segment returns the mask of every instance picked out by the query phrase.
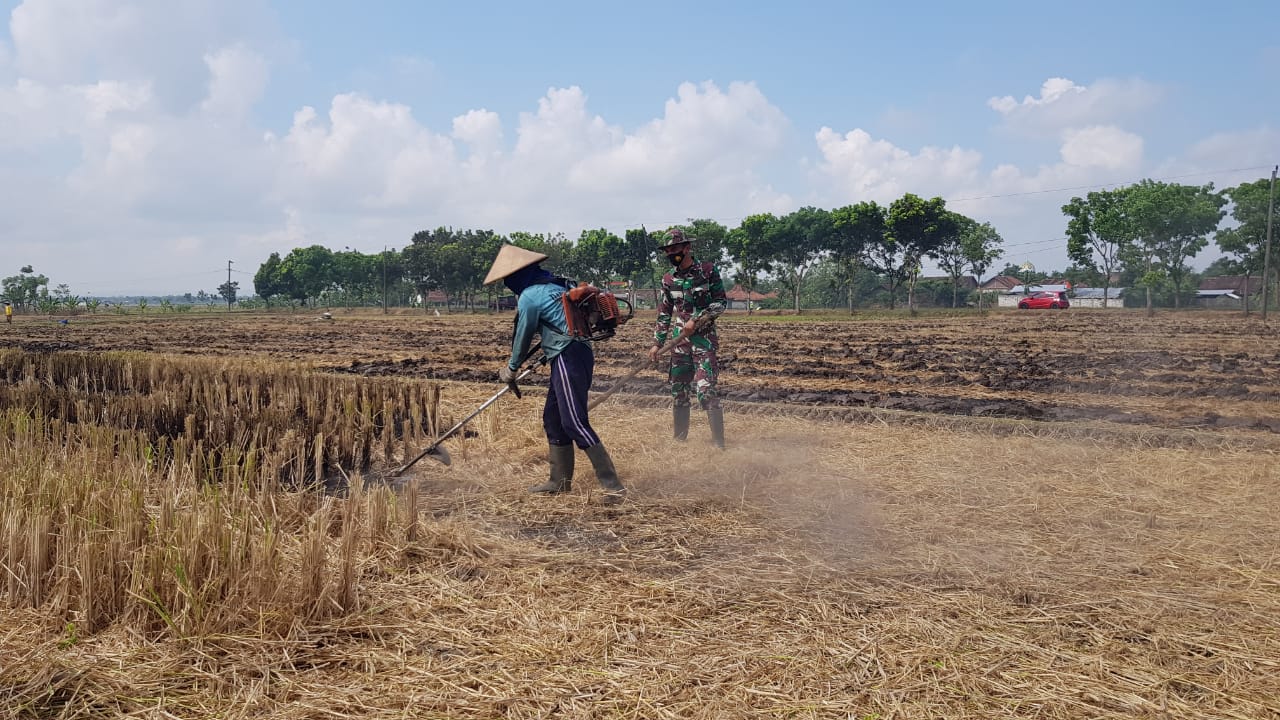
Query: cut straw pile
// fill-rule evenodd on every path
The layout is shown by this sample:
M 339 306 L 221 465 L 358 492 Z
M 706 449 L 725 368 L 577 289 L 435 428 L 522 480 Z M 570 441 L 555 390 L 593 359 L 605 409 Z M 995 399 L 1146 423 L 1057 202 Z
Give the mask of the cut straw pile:
M 23 718 L 390 718 L 394 717 L 845 718 L 1280 718 L 1280 538 L 1275 531 L 1280 467 L 1275 448 L 1150 447 L 1100 439 L 877 425 L 727 415 L 730 449 L 714 453 L 699 412 L 687 445 L 669 440 L 670 411 L 609 401 L 592 417 L 632 494 L 620 508 L 603 508 L 583 453 L 569 496 L 535 499 L 524 491 L 547 473 L 538 396 L 503 400 L 449 445 L 453 467 L 422 461 L 402 490 L 355 482 L 341 496 L 291 489 L 266 470 L 217 475 L 183 455 L 156 456 L 157 437 L 107 422 L 92 383 L 79 389 L 86 409 L 74 423 L 11 405 L 0 427 L 0 564 L 0 716 Z M 451 425 L 495 388 L 448 384 L 437 398 L 438 423 Z M 274 366 L 215 367 L 184 366 L 202 378 L 230 372 L 285 378 Z M 334 393 L 335 408 L 374 391 L 352 380 Z M 34 395 L 37 371 L 13 381 Z M 194 428 L 180 422 L 165 448 Z M 389 460 L 374 452 L 369 475 Z

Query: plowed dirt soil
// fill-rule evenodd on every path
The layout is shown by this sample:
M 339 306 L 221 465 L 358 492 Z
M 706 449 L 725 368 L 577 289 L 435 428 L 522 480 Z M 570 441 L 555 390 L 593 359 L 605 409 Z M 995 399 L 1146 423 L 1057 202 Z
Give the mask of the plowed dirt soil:
M 1228 429 L 1280 434 L 1280 331 L 1237 313 L 1207 312 L 1158 313 L 1154 318 L 1133 311 L 1072 311 L 1062 312 L 993 312 L 985 316 L 853 317 L 841 316 L 795 317 L 726 315 L 720 322 L 723 398 L 747 407 L 765 404 L 793 413 L 837 414 L 841 408 L 889 409 L 957 416 L 1018 418 L 1050 422 L 1078 420 L 1166 428 Z M 73 317 L 64 325 L 47 318 L 23 318 L 0 334 L 0 346 L 33 350 L 123 350 L 210 355 L 258 355 L 309 362 L 335 372 L 490 383 L 507 351 L 512 315 L 457 314 L 440 316 L 335 310 L 332 322 L 307 312 Z M 612 340 L 597 344 L 596 392 L 604 391 L 637 363 L 651 340 L 653 316 L 638 316 Z M 652 405 L 666 396 L 661 372 L 646 368 L 621 391 L 633 401 Z

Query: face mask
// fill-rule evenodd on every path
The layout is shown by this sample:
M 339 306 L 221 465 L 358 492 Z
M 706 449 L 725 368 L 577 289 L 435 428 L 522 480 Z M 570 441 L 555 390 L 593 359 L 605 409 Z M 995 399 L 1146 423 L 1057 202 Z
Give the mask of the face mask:
M 683 261 L 685 257 L 685 253 L 673 253 L 667 255 L 668 259 L 673 265 L 678 267 Z

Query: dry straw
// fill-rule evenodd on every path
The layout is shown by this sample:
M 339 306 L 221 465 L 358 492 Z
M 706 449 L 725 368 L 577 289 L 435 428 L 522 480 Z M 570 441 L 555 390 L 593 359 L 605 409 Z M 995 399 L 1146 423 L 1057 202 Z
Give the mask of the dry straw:
M 687 446 L 667 440 L 669 411 L 611 401 L 593 415 L 632 495 L 619 509 L 598 506 L 591 471 L 580 453 L 573 494 L 531 499 L 523 490 L 546 473 L 537 397 L 504 400 L 456 445 L 454 468 L 424 465 L 404 489 L 362 484 L 357 476 L 429 438 L 431 424 L 464 414 L 493 388 L 339 379 L 272 364 L 136 357 L 27 356 L 0 354 L 9 381 L 0 430 L 0 557 L 6 576 L 0 630 L 0 708 L 12 717 L 867 718 L 1280 718 L 1280 551 L 1275 532 L 1277 462 L 1275 448 L 1204 442 L 1148 442 L 1122 434 L 998 432 L 982 425 L 842 422 L 730 413 L 730 450 L 710 454 L 705 422 L 698 416 Z M 345 471 L 351 491 L 338 495 L 297 490 L 297 483 Z

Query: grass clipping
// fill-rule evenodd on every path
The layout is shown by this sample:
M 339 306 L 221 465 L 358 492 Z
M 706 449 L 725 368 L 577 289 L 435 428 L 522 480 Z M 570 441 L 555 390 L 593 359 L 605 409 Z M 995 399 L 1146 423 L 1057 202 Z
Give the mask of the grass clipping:
M 174 465 L 149 464 L 145 442 L 131 446 L 125 433 L 48 422 L 11 409 L 0 432 L 5 605 L 0 621 L 0 711 L 7 717 L 448 718 L 547 717 L 725 718 L 1280 717 L 1280 603 L 1275 455 L 1226 449 L 1135 447 L 1088 438 L 1000 437 L 974 432 L 728 417 L 729 451 L 712 453 L 701 416 L 684 446 L 668 440 L 669 411 L 606 405 L 593 418 L 632 493 L 621 508 L 600 507 L 590 466 L 581 453 L 571 495 L 531 498 L 524 490 L 547 473 L 537 396 L 504 400 L 451 445 L 453 468 L 423 464 L 402 492 L 355 483 L 343 498 L 225 481 L 212 485 Z M 492 390 L 450 385 L 439 400 L 441 421 L 461 416 Z

